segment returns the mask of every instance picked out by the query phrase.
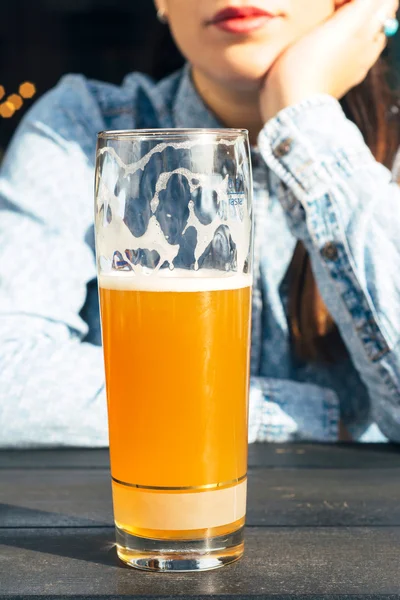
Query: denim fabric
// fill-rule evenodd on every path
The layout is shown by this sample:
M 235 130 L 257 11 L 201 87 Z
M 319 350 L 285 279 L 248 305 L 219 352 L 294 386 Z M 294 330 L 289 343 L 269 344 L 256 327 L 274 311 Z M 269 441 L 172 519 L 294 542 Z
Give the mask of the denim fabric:
M 400 210 L 400 191 L 388 171 L 374 160 L 356 127 L 346 119 L 338 103 L 328 96 L 316 96 L 296 106 L 286 109 L 266 124 L 252 153 L 256 228 L 252 334 L 249 441 L 337 440 L 339 418 L 357 441 L 400 440 Z M 94 258 L 93 212 L 93 182 L 96 133 L 105 129 L 221 126 L 197 96 L 187 68 L 157 84 L 139 74 L 128 75 L 120 87 L 88 80 L 78 75 L 68 75 L 30 110 L 16 134 L 3 163 L 0 178 L 0 438 L 1 446 L 50 445 L 102 446 L 107 444 L 106 406 Z M 303 240 L 310 254 L 318 286 L 347 346 L 347 355 L 332 366 L 298 360 L 290 342 L 287 308 L 287 273 L 297 239 Z

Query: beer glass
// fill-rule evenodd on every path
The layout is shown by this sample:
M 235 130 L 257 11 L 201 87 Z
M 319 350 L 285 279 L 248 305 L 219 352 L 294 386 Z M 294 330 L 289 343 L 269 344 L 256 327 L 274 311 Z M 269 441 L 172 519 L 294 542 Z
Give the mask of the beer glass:
M 107 395 L 113 501 L 118 555 L 127 565 L 155 571 L 190 571 L 217 568 L 238 559 L 243 553 L 243 533 L 246 505 L 247 435 L 252 261 L 252 182 L 247 131 L 243 130 L 156 130 L 112 131 L 99 133 L 97 151 L 95 217 L 97 261 Z

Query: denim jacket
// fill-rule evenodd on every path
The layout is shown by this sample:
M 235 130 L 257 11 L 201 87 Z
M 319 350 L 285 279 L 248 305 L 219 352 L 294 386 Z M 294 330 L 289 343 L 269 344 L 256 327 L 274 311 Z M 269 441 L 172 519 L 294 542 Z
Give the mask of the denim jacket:
M 253 304 L 249 441 L 337 440 L 340 418 L 355 441 L 400 440 L 400 190 L 389 171 L 375 161 L 356 126 L 347 120 L 337 100 L 321 94 L 282 111 L 265 125 L 252 152 L 255 218 L 255 262 Z M 107 444 L 107 422 L 94 255 L 93 214 L 93 188 L 96 133 L 105 129 L 193 127 L 216 127 L 221 126 L 198 97 L 192 83 L 188 67 L 157 84 L 141 74 L 128 74 L 121 87 L 87 80 L 81 75 L 69 75 L 34 105 L 19 127 L 2 164 L 0 178 L 0 446 L 45 445 L 103 446 Z M 305 242 L 320 292 L 339 329 L 348 355 L 332 365 L 301 361 L 293 351 L 288 324 L 287 297 L 287 272 L 297 240 Z

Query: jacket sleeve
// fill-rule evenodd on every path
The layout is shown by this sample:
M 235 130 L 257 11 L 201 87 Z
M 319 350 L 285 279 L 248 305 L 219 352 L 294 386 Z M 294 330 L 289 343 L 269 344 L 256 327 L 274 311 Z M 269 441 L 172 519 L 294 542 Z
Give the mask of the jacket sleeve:
M 338 441 L 340 411 L 339 406 L 339 401 L 334 391 L 311 384 L 258 376 L 251 378 L 249 412 L 249 443 L 258 442 L 286 442 L 295 441 L 334 442 Z
M 82 342 L 88 328 L 79 315 L 86 298 L 86 284 L 96 277 L 94 254 L 87 241 L 93 222 L 93 172 L 96 134 L 103 126 L 101 116 L 83 78 L 70 76 L 35 105 L 25 118 L 8 149 L 0 175 L 0 446 L 86 445 L 90 446 L 107 445 L 107 424 L 102 351 L 100 347 Z
M 285 192 L 279 195 L 294 235 L 303 241 L 310 255 L 315 276 L 322 296 L 341 333 L 355 366 L 368 389 L 372 408 L 372 417 L 384 435 L 392 441 L 400 442 L 400 188 L 393 180 L 391 172 L 375 161 L 356 126 L 346 118 L 338 102 L 330 96 L 314 96 L 303 103 L 285 109 L 266 124 L 259 137 L 260 152 L 268 165 L 278 177 Z

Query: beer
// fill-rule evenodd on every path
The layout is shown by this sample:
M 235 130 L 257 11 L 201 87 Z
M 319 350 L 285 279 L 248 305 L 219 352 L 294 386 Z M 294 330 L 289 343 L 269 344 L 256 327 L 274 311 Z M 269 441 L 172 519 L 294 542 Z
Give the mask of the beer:
M 142 129 L 130 131 L 99 132 L 96 156 L 95 200 L 96 255 L 99 281 L 109 423 L 111 469 L 117 554 L 128 566 L 153 571 L 195 571 L 219 568 L 243 556 L 246 501 L 247 428 L 253 235 L 252 182 L 248 131 L 235 129 Z
M 194 539 L 222 535 L 239 529 L 244 524 L 246 492 L 247 432 L 251 279 L 249 275 L 202 270 L 197 273 L 164 269 L 155 277 L 117 271 L 99 278 L 104 356 L 105 361 L 114 510 L 117 528 L 136 536 L 161 539 Z

